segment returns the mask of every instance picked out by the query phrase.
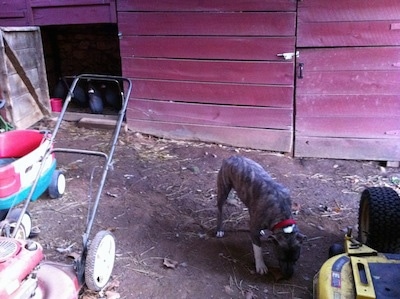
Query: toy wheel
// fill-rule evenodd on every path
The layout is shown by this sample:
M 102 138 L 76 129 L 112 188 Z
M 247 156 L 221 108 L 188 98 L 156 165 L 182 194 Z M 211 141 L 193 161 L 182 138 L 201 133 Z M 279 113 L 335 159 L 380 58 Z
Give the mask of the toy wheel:
M 30 235 L 32 227 L 32 220 L 30 214 L 26 211 L 23 216 L 19 227 L 17 232 L 15 236 L 16 239 L 26 239 Z M 10 223 L 11 230 L 11 234 L 12 233 L 15 227 L 22 212 L 22 208 L 16 208 L 12 210 L 11 210 L 7 217 Z
M 50 184 L 48 188 L 48 192 L 50 197 L 54 199 L 61 197 L 64 194 L 66 186 L 66 179 L 64 175 L 61 171 L 57 170 L 56 169 L 53 173 Z
M 388 187 L 372 187 L 363 191 L 361 198 L 359 209 L 359 241 L 380 252 L 389 253 L 400 253 L 400 234 L 399 230 L 400 222 L 400 198 L 396 191 Z
M 115 241 L 114 237 L 111 232 L 107 231 L 99 231 L 96 235 L 90 244 L 88 250 L 85 267 L 85 281 L 88 288 L 93 291 L 100 291 L 108 282 L 111 276 L 114 265 L 115 257 L 115 249 L 116 251 Z

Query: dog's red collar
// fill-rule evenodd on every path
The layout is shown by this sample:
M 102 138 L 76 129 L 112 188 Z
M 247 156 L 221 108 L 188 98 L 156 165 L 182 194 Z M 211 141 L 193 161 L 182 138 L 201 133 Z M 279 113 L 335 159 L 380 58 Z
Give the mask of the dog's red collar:
M 273 231 L 277 229 L 281 229 L 287 227 L 291 225 L 295 225 L 296 223 L 294 219 L 287 219 L 285 220 L 284 220 L 278 223 L 273 226 L 272 231 Z

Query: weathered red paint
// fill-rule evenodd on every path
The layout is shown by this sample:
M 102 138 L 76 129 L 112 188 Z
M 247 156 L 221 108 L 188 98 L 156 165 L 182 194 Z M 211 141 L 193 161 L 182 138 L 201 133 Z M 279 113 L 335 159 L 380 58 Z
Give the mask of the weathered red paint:
M 124 35 L 137 35 L 166 36 L 170 35 L 187 36 L 247 36 L 292 36 L 295 29 L 296 14 L 293 12 L 254 12 L 240 13 L 190 12 L 168 13 L 161 13 L 119 12 L 118 17 L 118 23 Z
M 176 59 L 144 58 L 125 58 L 123 67 L 125 75 L 133 78 L 152 79 L 171 80 L 184 81 L 215 82 L 253 84 L 286 85 L 290 86 L 293 85 L 294 75 L 293 66 L 293 62 L 263 61 L 226 61 L 204 60 Z
M 263 11 L 296 11 L 297 0 L 271 0 L 265 1 L 255 0 L 237 1 L 215 0 L 204 0 L 200 1 L 196 0 L 171 0 L 167 1 L 147 0 L 118 0 L 118 11 L 164 11 L 168 12 L 173 11 L 187 11 L 210 12 L 230 12 Z
M 133 84 L 135 88 L 132 92 L 132 97 L 136 98 L 153 100 L 174 101 L 194 103 L 233 105 L 285 108 L 293 109 L 293 87 L 287 86 L 265 85 L 235 84 L 211 83 L 184 81 L 158 80 L 145 80 L 133 79 Z
M 203 136 L 199 139 L 231 143 L 232 139 L 229 135 L 239 128 L 244 132 L 248 129 L 252 137 L 257 132 L 270 137 L 264 140 L 259 136 L 257 142 L 250 142 L 247 146 L 252 147 L 257 143 L 264 149 L 291 151 L 292 139 L 293 122 L 294 68 L 294 59 L 286 60 L 277 54 L 295 51 L 295 1 L 202 1 L 172 1 L 162 2 L 135 0 L 135 1 L 118 1 L 118 12 L 119 28 L 122 35 L 120 45 L 123 73 L 132 79 L 135 87 L 133 91 L 127 121 L 135 128 L 141 128 L 148 133 L 159 132 L 159 128 L 168 123 L 173 127 L 165 133 L 176 137 L 176 130 L 190 139 L 194 136 Z M 245 134 L 237 139 L 243 140 Z
M 271 0 L 267 1 L 183 0 L 158 1 L 154 0 L 35 0 L 29 1 L 15 0 L 12 4 L 2 3 L 0 7 L 0 25 L 47 25 L 100 22 L 117 22 L 121 36 L 120 43 L 123 73 L 135 82 L 127 122 L 146 132 L 213 141 L 223 140 L 232 144 L 234 131 L 240 129 L 239 143 L 247 141 L 247 146 L 273 150 L 291 151 L 293 130 L 296 134 L 295 155 L 364 159 L 400 158 L 400 149 L 394 142 L 400 138 L 397 133 L 400 129 L 396 121 L 400 116 L 400 84 L 400 6 L 397 0 L 366 1 L 330 0 Z M 276 54 L 295 51 L 295 45 L 300 53 L 299 58 L 286 61 Z M 258 136 L 267 136 L 266 141 L 251 141 Z M 296 78 L 298 74 L 302 63 L 302 78 Z M 272 129 L 261 129 L 265 124 Z
M 202 124 L 237 127 L 243 127 L 269 129 L 289 130 L 292 126 L 292 112 L 291 107 L 286 109 L 282 108 L 259 107 L 222 105 L 179 102 L 143 100 L 135 99 L 135 104 L 131 108 L 130 117 L 143 120 L 169 122 L 181 123 Z
M 55 25 L 85 24 L 104 23 L 117 23 L 116 0 L 61 0 L 57 1 L 49 0 L 14 0 L 12 1 L 5 1 L 0 4 L 0 26 L 32 26 Z
M 285 61 L 276 55 L 280 53 L 294 51 L 295 41 L 294 37 L 247 37 L 237 36 L 221 37 L 169 36 L 126 36 L 122 29 L 122 39 L 120 44 L 121 48 L 120 50 L 122 59 L 135 57 L 185 59 L 208 59 L 231 60 L 246 60 L 277 61 Z
M 400 32 L 395 24 L 400 23 L 400 7 L 397 0 L 383 0 L 373 4 L 367 1 L 350 1 L 340 0 L 332 2 L 327 0 L 309 0 L 299 2 L 297 39 L 300 55 L 297 61 L 295 136 L 295 155 L 309 157 L 385 160 L 400 160 L 400 154 L 400 103 L 399 99 L 400 89 Z

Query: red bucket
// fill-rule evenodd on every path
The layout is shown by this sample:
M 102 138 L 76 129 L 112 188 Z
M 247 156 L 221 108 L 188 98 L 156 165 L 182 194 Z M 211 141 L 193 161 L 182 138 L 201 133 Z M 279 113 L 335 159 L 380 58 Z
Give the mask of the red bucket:
M 63 100 L 60 98 L 51 98 L 50 101 L 51 108 L 53 112 L 61 112 L 63 105 Z

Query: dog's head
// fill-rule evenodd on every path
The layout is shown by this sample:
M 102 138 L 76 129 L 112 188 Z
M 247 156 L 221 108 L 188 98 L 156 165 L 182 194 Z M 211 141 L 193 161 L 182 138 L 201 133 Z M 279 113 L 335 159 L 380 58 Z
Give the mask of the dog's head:
M 277 232 L 275 232 L 271 235 L 274 245 L 275 254 L 279 262 L 280 269 L 285 280 L 289 278 L 293 275 L 294 270 L 294 266 L 300 256 L 301 246 L 302 242 L 306 239 L 306 236 L 300 233 L 296 225 L 294 224 L 291 232 L 285 232 L 284 230 Z

